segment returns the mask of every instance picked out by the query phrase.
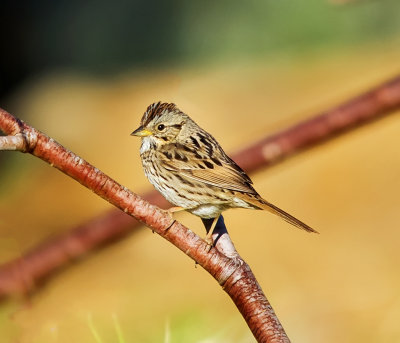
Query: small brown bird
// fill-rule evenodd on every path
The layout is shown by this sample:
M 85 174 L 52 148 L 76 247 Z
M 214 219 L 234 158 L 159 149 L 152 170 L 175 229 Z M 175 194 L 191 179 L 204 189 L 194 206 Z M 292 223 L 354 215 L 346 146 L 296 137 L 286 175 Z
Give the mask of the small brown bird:
M 154 187 L 171 203 L 177 206 L 170 209 L 171 213 L 181 210 L 185 210 L 204 219 L 215 219 L 206 237 L 207 243 L 212 244 L 212 232 L 222 212 L 230 208 L 244 208 L 266 210 L 279 216 L 294 226 L 309 232 L 316 232 L 314 229 L 262 198 L 253 187 L 251 179 L 232 159 L 228 157 L 213 136 L 201 128 L 187 115 L 177 108 L 175 104 L 157 102 L 148 107 L 141 120 L 141 126 L 130 134 L 142 138 L 140 154 L 145 174 Z

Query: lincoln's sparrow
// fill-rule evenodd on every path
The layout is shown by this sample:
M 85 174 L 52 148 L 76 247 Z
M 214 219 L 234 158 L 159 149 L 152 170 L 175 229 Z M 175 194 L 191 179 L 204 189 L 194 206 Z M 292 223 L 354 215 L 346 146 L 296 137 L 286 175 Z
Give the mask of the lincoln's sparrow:
M 141 119 L 141 126 L 131 134 L 142 138 L 140 154 L 145 174 L 154 187 L 170 202 L 179 207 L 174 207 L 171 211 L 186 210 L 202 218 L 214 220 L 206 238 L 207 243 L 212 244 L 212 232 L 221 213 L 230 208 L 243 208 L 267 210 L 279 216 L 291 224 L 309 232 L 316 232 L 315 230 L 279 208 L 263 199 L 254 189 L 251 180 L 245 172 L 230 158 L 226 154 L 215 139 L 208 133 L 201 128 L 187 115 L 177 108 L 175 104 L 157 102 L 149 106 Z

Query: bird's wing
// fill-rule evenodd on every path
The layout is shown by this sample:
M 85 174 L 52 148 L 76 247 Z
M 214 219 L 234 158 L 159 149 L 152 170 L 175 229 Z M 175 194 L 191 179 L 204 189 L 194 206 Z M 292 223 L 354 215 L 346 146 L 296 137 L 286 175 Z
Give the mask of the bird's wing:
M 210 185 L 225 189 L 253 194 L 257 194 L 252 185 L 252 181 L 242 169 L 232 160 L 227 156 L 219 146 L 210 154 L 202 149 L 195 150 L 190 147 L 174 144 L 159 151 L 159 160 L 162 166 L 166 169 L 177 173 L 183 177 Z

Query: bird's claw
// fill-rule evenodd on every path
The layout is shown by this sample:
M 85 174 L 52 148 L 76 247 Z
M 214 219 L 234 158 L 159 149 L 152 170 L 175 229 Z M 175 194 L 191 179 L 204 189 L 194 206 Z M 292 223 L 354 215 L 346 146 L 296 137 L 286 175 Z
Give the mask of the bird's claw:
M 212 237 L 207 237 L 209 236 L 205 237 L 205 239 L 204 239 L 207 244 L 206 248 L 205 249 L 207 253 L 210 251 L 214 244 Z
M 162 209 L 162 212 L 166 214 L 166 215 L 170 217 L 171 220 L 174 220 L 173 216 L 173 212 L 168 209 L 166 210 Z

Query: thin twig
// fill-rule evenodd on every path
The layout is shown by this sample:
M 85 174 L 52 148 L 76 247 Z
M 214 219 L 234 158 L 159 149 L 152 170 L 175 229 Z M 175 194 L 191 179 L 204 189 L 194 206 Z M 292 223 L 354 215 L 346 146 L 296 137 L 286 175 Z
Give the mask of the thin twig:
M 230 244 L 229 250 L 234 249 L 233 244 L 225 239 L 219 239 L 215 248 L 209 249 L 208 245 L 196 234 L 178 222 L 173 220 L 166 212 L 144 200 L 81 158 L 41 132 L 17 119 L 5 111 L 0 109 L 0 127 L 6 134 L 13 135 L 23 133 L 27 139 L 24 152 L 28 152 L 53 166 L 82 184 L 110 203 L 148 226 L 155 232 L 173 244 L 190 257 L 210 273 L 230 296 L 243 316 L 258 342 L 290 342 L 273 310 L 258 284 L 249 266 L 240 258 L 231 258 L 226 256 L 218 250 L 221 244 Z M 221 234 L 223 220 L 220 220 L 220 229 L 215 234 Z

